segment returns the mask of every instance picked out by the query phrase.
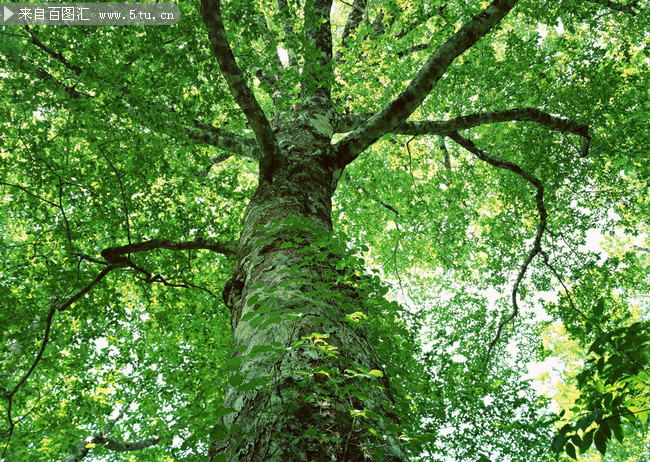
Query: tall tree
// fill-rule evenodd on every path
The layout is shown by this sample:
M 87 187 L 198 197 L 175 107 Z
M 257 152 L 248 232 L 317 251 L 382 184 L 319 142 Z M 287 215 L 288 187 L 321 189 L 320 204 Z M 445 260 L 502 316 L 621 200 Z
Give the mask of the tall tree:
M 298 0 L 181 3 L 182 20 L 173 27 L 5 27 L 2 31 L 0 182 L 4 212 L 0 219 L 2 326 L 3 460 L 80 460 L 90 454 L 103 460 L 126 460 L 134 450 L 142 460 L 388 460 L 448 453 L 459 460 L 526 459 L 536 447 L 540 459 L 550 448 L 548 429 L 515 360 L 531 359 L 532 315 L 525 295 L 566 285 L 564 275 L 583 266 L 575 257 L 589 227 L 611 231 L 617 222 L 632 230 L 647 217 L 648 120 L 648 3 L 567 0 L 551 5 L 505 0 L 490 3 Z M 449 441 L 440 430 L 446 423 L 453 427 Z M 396 287 L 389 295 L 379 276 Z M 494 438 L 498 432 L 509 432 L 517 438 Z

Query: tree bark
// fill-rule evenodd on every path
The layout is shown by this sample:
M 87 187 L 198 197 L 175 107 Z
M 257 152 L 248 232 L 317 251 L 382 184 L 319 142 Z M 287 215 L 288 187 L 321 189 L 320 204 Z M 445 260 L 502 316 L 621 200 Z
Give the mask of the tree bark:
M 223 437 L 212 444 L 210 461 L 219 455 L 226 460 L 267 461 L 312 461 L 375 460 L 379 451 L 385 460 L 404 460 L 403 451 L 396 436 L 397 418 L 391 411 L 392 398 L 381 365 L 373 352 L 372 341 L 363 328 L 350 326 L 344 319 L 360 302 L 350 286 L 340 282 L 343 274 L 335 269 L 337 258 L 324 239 L 332 230 L 331 202 L 336 176 L 329 136 L 323 135 L 324 120 L 304 112 L 277 132 L 278 144 L 283 147 L 271 183 L 262 181 L 246 210 L 232 278 L 225 286 L 223 297 L 231 311 L 235 354 L 230 363 L 231 374 L 224 407 L 230 411 L 217 427 Z M 375 373 L 354 375 L 360 371 Z

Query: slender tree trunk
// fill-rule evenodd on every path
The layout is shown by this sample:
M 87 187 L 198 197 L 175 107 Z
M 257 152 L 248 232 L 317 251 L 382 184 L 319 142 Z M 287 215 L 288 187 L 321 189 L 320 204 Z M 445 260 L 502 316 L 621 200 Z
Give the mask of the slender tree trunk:
M 404 460 L 403 452 L 396 438 L 397 419 L 391 412 L 392 402 L 386 377 L 378 373 L 354 376 L 355 371 L 382 371 L 365 331 L 343 320 L 360 301 L 349 285 L 337 284 L 336 257 L 321 239 L 332 231 L 331 206 L 335 171 L 329 160 L 330 140 L 313 130 L 294 128 L 278 131 L 279 145 L 284 146 L 275 167 L 272 183 L 262 180 L 246 211 L 233 276 L 224 289 L 224 299 L 231 310 L 235 356 L 231 361 L 230 386 L 225 397 L 225 407 L 234 410 L 221 420 L 230 435 L 212 444 L 210 461 L 217 454 L 233 461 L 340 461 L 373 460 L 381 454 L 384 460 Z

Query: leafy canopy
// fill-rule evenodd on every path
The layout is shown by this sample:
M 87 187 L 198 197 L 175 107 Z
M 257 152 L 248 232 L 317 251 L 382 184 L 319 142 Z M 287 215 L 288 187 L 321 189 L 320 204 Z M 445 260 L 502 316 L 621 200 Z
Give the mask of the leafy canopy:
M 384 136 L 345 169 L 333 199 L 336 236 L 322 241 L 338 249 L 335 270 L 351 273 L 360 291 L 388 321 L 375 346 L 395 389 L 405 444 L 412 455 L 433 460 L 545 460 L 555 453 L 574 458 L 591 447 L 604 454 L 634 454 L 642 446 L 620 447 L 647 429 L 648 399 L 648 264 L 650 72 L 648 2 L 561 1 L 552 5 L 522 0 L 493 31 L 456 59 L 408 121 L 446 121 L 474 114 L 532 108 L 588 127 L 591 142 L 586 158 L 575 130 L 560 130 L 523 118 L 463 127 L 462 135 L 399 132 Z M 246 204 L 256 189 L 258 168 L 251 127 L 230 92 L 211 51 L 197 2 L 182 2 L 182 19 L 171 27 L 6 27 L 0 28 L 0 258 L 0 395 L 2 456 L 6 461 L 57 460 L 88 448 L 95 460 L 203 460 L 221 414 L 225 387 L 241 385 L 230 355 L 230 314 L 221 299 Z M 314 82 L 305 81 L 300 65 L 317 52 L 306 38 L 303 3 L 238 0 L 222 4 L 223 18 L 237 62 L 268 118 L 280 117 L 305 98 L 300 81 L 313 93 L 329 77 L 335 109 L 350 120 L 380 111 L 406 87 L 434 49 L 484 7 L 488 2 L 335 2 L 331 14 L 335 57 L 328 66 L 310 70 Z M 562 323 L 584 362 L 572 398 L 555 417 L 525 377 L 526 364 L 544 355 L 537 340 L 552 331 L 552 322 Z M 604 258 L 583 248 L 589 230 L 627 237 Z M 142 452 L 118 452 L 116 443 L 142 442 Z M 495 164 L 494 159 L 506 160 L 531 177 Z M 367 313 L 353 312 L 349 322 L 362 324 Z M 364 14 L 355 24 L 352 12 L 363 3 Z M 379 371 L 353 371 L 362 379 Z M 89 434 L 108 438 L 85 444 Z M 283 70 L 281 80 L 263 78 Z M 332 136 L 339 141 L 348 128 Z

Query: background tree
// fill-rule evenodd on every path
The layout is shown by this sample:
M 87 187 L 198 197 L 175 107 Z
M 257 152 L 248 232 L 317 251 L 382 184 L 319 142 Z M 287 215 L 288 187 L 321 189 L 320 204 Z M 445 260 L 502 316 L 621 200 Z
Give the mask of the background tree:
M 304 0 L 267 2 L 205 0 L 180 4 L 184 17 L 173 27 L 3 27 L 2 34 L 0 182 L 3 204 L 0 231 L 3 264 L 0 276 L 3 460 L 205 460 L 405 460 L 411 457 L 463 460 L 544 460 L 554 450 L 567 452 L 596 425 L 607 441 L 600 413 L 587 423 L 567 423 L 551 445 L 554 421 L 524 378 L 525 364 L 537 356 L 539 291 L 559 290 L 566 298 L 550 313 L 576 329 L 568 331 L 583 342 L 611 342 L 609 357 L 624 358 L 647 343 L 645 324 L 614 325 L 627 308 L 604 312 L 612 293 L 579 277 L 630 270 L 640 282 L 641 267 L 618 262 L 599 267 L 596 256 L 579 250 L 588 230 L 639 232 L 648 215 L 648 40 L 648 2 L 561 1 L 551 5 L 504 0 L 489 3 Z M 617 407 L 596 386 L 585 389 L 585 406 Z M 631 374 L 642 382 L 632 392 L 648 394 L 645 364 Z M 574 322 L 592 309 L 597 322 Z M 631 379 L 613 374 L 611 386 Z

